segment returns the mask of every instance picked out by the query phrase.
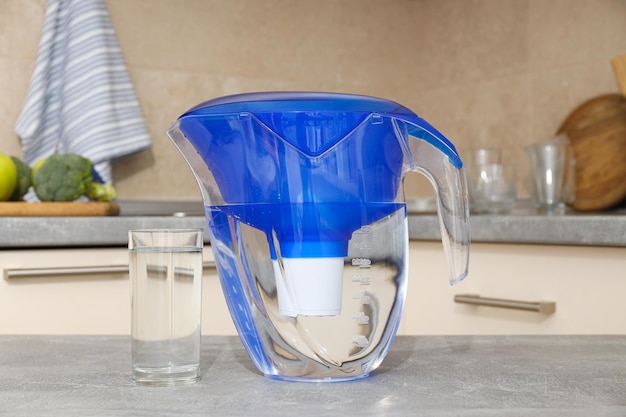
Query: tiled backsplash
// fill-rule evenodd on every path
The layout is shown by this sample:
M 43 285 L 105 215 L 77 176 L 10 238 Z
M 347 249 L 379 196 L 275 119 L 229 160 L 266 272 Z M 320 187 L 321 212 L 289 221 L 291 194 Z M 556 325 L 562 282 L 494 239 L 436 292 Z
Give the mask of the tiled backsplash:
M 522 150 L 529 143 L 551 136 L 568 113 L 585 100 L 599 94 L 618 91 L 609 62 L 612 57 L 626 52 L 626 0 L 326 0 L 308 1 L 286 0 L 106 0 L 154 145 L 152 150 L 122 162 L 114 167 L 114 180 L 121 198 L 200 198 L 193 176 L 164 133 L 177 116 L 195 104 L 222 95 L 253 91 L 278 90 L 316 90 L 349 92 L 378 96 L 398 101 L 427 119 L 462 149 L 475 146 L 503 147 L 506 161 L 518 164 L 520 196 L 528 195 L 526 164 Z M 43 0 L 0 0 L 0 152 L 21 156 L 20 143 L 12 128 L 20 111 L 33 69 L 47 2 Z M 407 195 L 429 195 L 424 180 L 409 180 Z

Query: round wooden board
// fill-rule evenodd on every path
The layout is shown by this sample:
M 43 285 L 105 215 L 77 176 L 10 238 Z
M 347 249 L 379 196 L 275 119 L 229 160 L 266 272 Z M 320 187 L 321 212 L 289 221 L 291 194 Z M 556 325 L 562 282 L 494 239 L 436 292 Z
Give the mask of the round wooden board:
M 576 160 L 576 200 L 570 205 L 575 209 L 585 211 L 610 209 L 626 199 L 626 98 L 619 94 L 605 94 L 591 99 L 583 103 L 568 116 L 559 129 L 558 133 L 565 132 L 570 139 Z

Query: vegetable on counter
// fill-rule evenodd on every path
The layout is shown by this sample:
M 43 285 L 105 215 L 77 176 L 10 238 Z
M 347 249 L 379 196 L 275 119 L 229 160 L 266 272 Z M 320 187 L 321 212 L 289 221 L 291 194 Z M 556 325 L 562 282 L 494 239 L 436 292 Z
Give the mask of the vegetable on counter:
M 47 158 L 44 162 L 33 174 L 33 184 L 35 192 L 41 201 L 73 201 L 86 194 L 87 188 L 94 180 L 91 173 L 92 165 L 90 160 L 79 155 L 75 154 L 54 154 Z
M 111 201 L 115 199 L 117 195 L 115 188 L 113 186 L 106 184 L 93 182 L 87 187 L 86 196 L 91 200 L 98 201 L 107 202 Z
M 33 170 L 33 185 L 35 192 L 41 201 L 73 201 L 83 196 L 96 201 L 112 201 L 116 196 L 115 189 L 109 185 L 94 182 L 92 171 L 92 162 L 88 159 L 76 154 L 70 153 L 66 154 L 54 154 L 49 157 L 38 167 Z
M 38 198 L 43 202 L 71 202 L 83 196 L 95 201 L 110 202 L 116 198 L 116 189 L 112 186 L 94 181 L 92 161 L 77 154 L 55 154 L 45 159 L 39 161 L 31 168 L 18 158 L 0 153 L 0 201 L 22 201 L 28 190 L 32 186 Z
M 23 201 L 23 197 L 27 192 L 31 185 L 31 168 L 25 163 L 17 157 L 11 156 L 11 160 L 12 160 L 17 170 L 17 181 L 12 194 L 9 201 Z

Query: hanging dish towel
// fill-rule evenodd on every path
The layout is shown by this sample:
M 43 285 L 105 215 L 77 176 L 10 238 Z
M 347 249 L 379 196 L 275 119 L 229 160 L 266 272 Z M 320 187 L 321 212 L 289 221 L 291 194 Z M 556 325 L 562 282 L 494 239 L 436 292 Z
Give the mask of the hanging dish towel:
M 36 64 L 23 109 L 16 123 L 15 130 L 22 142 L 23 160 L 31 166 L 39 160 L 55 153 L 77 153 L 92 160 L 96 173 L 106 184 L 112 181 L 111 164 L 119 159 L 149 148 L 151 143 L 139 104 L 122 57 L 120 48 L 107 10 L 103 0 L 49 0 Z

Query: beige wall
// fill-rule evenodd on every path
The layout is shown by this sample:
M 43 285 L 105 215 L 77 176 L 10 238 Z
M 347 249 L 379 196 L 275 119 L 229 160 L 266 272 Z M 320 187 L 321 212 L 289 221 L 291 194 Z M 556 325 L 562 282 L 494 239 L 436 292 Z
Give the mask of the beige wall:
M 608 61 L 614 56 L 626 52 L 626 0 L 187 0 L 106 0 L 114 25 L 154 143 L 153 150 L 118 164 L 113 170 L 120 197 L 154 197 L 199 198 L 194 179 L 163 132 L 183 111 L 202 101 L 226 94 L 266 90 L 323 90 L 368 94 L 396 100 L 426 118 L 461 148 L 482 145 L 505 147 L 505 159 L 519 164 L 521 193 L 525 194 L 525 163 L 521 149 L 528 143 L 550 136 L 573 107 L 595 95 L 618 90 Z M 0 152 L 21 155 L 20 143 L 13 130 L 32 72 L 47 2 L 43 0 L 0 0 Z M 412 183 L 411 194 L 421 194 L 420 182 Z

